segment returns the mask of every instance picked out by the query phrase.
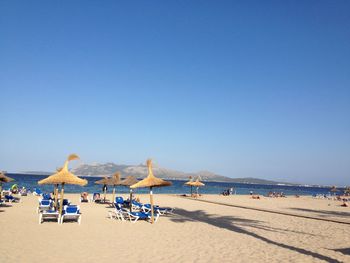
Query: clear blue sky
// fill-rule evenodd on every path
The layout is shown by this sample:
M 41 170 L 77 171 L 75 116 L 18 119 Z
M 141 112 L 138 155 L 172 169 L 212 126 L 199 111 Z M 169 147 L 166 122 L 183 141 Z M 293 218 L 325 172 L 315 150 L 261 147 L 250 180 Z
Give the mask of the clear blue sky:
M 306 183 L 350 184 L 350 1 L 108 1 L 12 1 L 0 1 L 0 87 L 1 91 L 0 122 L 0 169 L 11 171 L 38 170 L 55 170 L 72 151 L 79 154 L 84 162 L 108 162 L 138 164 L 151 157 L 161 166 L 188 172 L 207 170 L 230 177 L 254 177 Z

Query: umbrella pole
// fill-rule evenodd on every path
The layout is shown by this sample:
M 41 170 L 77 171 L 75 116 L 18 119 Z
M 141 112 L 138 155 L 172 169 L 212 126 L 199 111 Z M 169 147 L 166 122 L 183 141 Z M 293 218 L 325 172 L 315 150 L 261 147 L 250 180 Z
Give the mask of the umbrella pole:
M 191 184 L 191 198 L 193 194 L 193 186 Z
M 104 204 L 106 201 L 106 189 L 104 189 Z
M 151 224 L 155 223 L 154 222 L 154 218 L 153 203 L 153 196 L 152 187 L 150 187 L 150 196 L 151 210 Z
M 55 202 L 55 208 L 57 209 L 58 194 L 58 184 L 55 184 L 54 194 Z
M 63 204 L 64 190 L 64 183 L 62 183 L 61 192 L 61 197 L 60 209 L 59 212 L 60 210 L 59 214 L 61 218 L 62 215 Z
M 130 203 L 129 204 L 130 212 L 132 212 L 132 190 L 130 187 L 130 199 L 129 197 Z
M 115 185 L 113 189 L 112 200 L 112 205 L 115 201 Z

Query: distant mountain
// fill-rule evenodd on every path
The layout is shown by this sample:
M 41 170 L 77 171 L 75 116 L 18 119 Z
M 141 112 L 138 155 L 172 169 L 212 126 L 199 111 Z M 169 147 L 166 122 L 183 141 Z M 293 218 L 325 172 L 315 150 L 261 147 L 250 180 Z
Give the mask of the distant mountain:
M 201 180 L 205 181 L 226 182 L 239 183 L 262 184 L 269 184 L 274 185 L 281 184 L 278 182 L 254 178 L 232 178 L 224 176 L 218 175 L 214 173 L 206 171 L 202 171 L 195 173 L 187 173 L 179 171 L 164 168 L 154 165 L 153 168 L 153 172 L 157 177 L 165 179 L 174 180 L 188 180 L 190 176 L 195 179 L 200 175 Z M 95 163 L 91 164 L 83 164 L 72 170 L 73 173 L 77 175 L 88 176 L 109 176 L 113 174 L 117 171 L 121 173 L 122 177 L 132 175 L 138 178 L 143 178 L 147 176 L 147 166 L 142 164 L 136 165 L 120 165 L 113 163 L 106 163 L 104 164 Z

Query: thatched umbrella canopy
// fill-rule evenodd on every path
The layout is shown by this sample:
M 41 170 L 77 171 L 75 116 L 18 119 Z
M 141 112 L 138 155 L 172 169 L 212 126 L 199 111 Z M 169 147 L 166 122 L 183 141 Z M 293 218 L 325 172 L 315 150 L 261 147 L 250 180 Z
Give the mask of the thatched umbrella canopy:
M 150 189 L 150 193 L 151 213 L 151 223 L 155 222 L 154 221 L 153 201 L 153 195 L 152 188 L 155 187 L 159 187 L 168 186 L 172 185 L 172 183 L 159 178 L 157 178 L 153 175 L 152 166 L 152 161 L 153 160 L 149 159 L 147 161 L 148 172 L 148 176 L 144 179 L 135 184 L 131 185 L 130 188 L 135 189 L 133 188 L 149 187 Z
M 7 176 L 6 176 L 4 172 L 0 171 L 0 200 L 1 200 L 2 184 L 5 183 L 9 182 L 14 181 L 14 179 Z
M 193 187 L 192 182 L 193 184 L 193 179 L 191 175 L 189 178 L 190 180 L 189 181 L 184 183 L 184 185 L 189 186 L 190 186 L 191 190 L 191 197 L 192 195 L 193 190 L 192 192 Z
M 117 185 L 120 185 L 121 181 L 120 176 L 120 172 L 116 172 L 110 179 L 109 177 L 108 184 L 109 185 L 113 186 L 112 202 L 114 202 L 115 196 L 115 189 Z
M 0 171 L 0 183 L 5 183 L 9 182 L 14 181 L 14 179 L 7 176 L 6 176 L 4 172 Z
M 104 186 L 108 185 L 109 181 L 109 178 L 108 177 L 104 177 L 104 178 L 97 181 L 95 181 L 95 184 L 105 185 Z M 106 200 L 106 187 L 103 187 L 104 199 L 104 203 Z
M 197 196 L 199 194 L 198 191 L 199 187 L 201 187 L 205 186 L 205 184 L 199 181 L 199 176 L 194 183 L 193 181 L 190 185 L 196 187 Z
M 97 184 L 113 186 L 113 193 L 112 202 L 113 202 L 115 194 L 115 187 L 118 185 L 120 185 L 120 173 L 118 172 L 116 172 L 112 177 L 108 178 L 109 177 L 104 177 L 104 178 L 95 182 Z M 105 202 L 106 195 L 106 191 L 104 191 L 104 200 Z
M 130 188 L 130 186 L 135 184 L 139 182 L 134 176 L 127 176 L 125 179 L 120 182 L 120 185 L 127 186 L 129 187 L 130 191 L 130 199 L 129 197 L 130 202 L 129 207 L 131 213 L 132 209 L 132 188 Z
M 89 182 L 85 179 L 82 179 L 76 176 L 68 170 L 68 165 L 70 161 L 75 160 L 80 158 L 75 154 L 70 154 L 64 164 L 63 168 L 58 169 L 58 171 L 54 174 L 38 182 L 39 185 L 46 184 L 52 184 L 56 185 L 61 184 L 61 198 L 60 215 L 62 215 L 62 208 L 64 192 L 64 185 L 66 184 L 70 184 L 84 186 Z

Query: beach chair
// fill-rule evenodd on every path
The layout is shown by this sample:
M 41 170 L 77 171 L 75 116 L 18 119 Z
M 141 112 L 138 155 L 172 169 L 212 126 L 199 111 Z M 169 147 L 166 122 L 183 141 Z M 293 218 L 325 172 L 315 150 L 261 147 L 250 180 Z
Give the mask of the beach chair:
M 159 207 L 158 205 L 154 205 L 156 206 L 153 206 L 153 210 L 160 214 L 161 215 L 169 214 L 173 213 L 174 208 L 166 207 Z M 150 213 L 151 209 L 151 205 L 149 204 L 144 204 L 142 208 L 144 212 Z
M 83 202 L 89 202 L 88 193 L 87 192 L 83 192 L 80 197 L 79 201 L 82 203 Z
M 52 200 L 48 200 L 42 199 L 44 200 L 39 201 L 39 205 L 37 209 L 37 213 L 39 213 L 43 211 L 49 210 L 51 209 L 53 204 Z
M 123 208 L 122 207 L 120 204 L 114 203 L 115 208 L 112 212 L 111 210 L 109 211 L 108 212 L 110 219 L 117 219 L 123 221 L 125 221 L 128 217 L 128 211 Z
M 39 224 L 41 224 L 46 220 L 57 220 L 57 223 L 60 223 L 59 215 L 58 211 L 48 210 L 44 210 L 39 213 Z
M 113 204 L 114 207 L 118 206 L 116 205 L 125 206 L 123 207 L 127 206 L 125 201 L 124 201 L 123 197 L 117 197 L 116 196 L 115 201 Z
M 100 203 L 101 201 L 101 197 L 100 193 L 94 193 L 92 197 L 91 202 Z
M 71 205 L 71 203 L 69 199 L 63 199 L 63 207 Z M 61 204 L 61 200 L 58 200 L 58 206 L 59 208 Z
M 36 187 L 33 192 L 33 195 L 36 196 L 41 196 L 42 195 L 42 191 L 40 189 L 36 189 Z
M 151 213 L 141 212 L 134 212 L 126 211 L 128 215 L 130 222 L 134 223 L 138 221 L 139 219 L 143 220 L 147 220 L 151 219 Z M 159 217 L 159 213 L 158 213 L 154 211 L 154 222 L 158 222 L 157 221 Z
M 43 193 L 42 195 L 42 199 L 45 200 L 51 200 L 51 196 L 50 193 Z
M 6 195 L 4 196 L 5 200 L 6 201 L 12 203 L 12 202 L 16 202 L 20 200 L 19 198 L 15 198 L 14 196 L 10 195 Z
M 143 210 L 143 204 L 134 200 L 132 200 L 132 209 L 135 210 Z
M 80 208 L 79 206 L 71 205 L 66 205 L 64 207 L 62 215 L 60 219 L 60 223 L 62 224 L 64 220 L 64 219 L 68 219 L 77 220 L 77 221 L 80 226 L 81 222 L 81 217 Z

